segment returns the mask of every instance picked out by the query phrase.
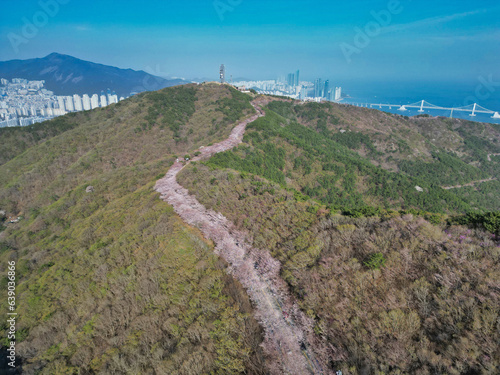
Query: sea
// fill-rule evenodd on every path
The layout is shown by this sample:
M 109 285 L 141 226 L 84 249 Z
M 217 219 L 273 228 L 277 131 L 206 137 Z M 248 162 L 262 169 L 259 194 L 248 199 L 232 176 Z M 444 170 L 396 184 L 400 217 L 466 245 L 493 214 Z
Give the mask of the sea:
M 457 108 L 467 106 L 471 109 L 473 103 L 491 111 L 500 113 L 500 82 L 493 81 L 490 77 L 480 77 L 476 82 L 454 83 L 446 82 L 425 81 L 403 82 L 342 82 L 343 98 L 342 102 L 408 116 L 414 116 L 424 114 L 457 118 L 480 122 L 486 122 L 500 125 L 500 118 L 494 118 L 492 114 L 476 113 L 476 116 L 470 116 L 472 111 L 464 112 L 456 110 Z M 401 106 L 423 101 L 422 100 L 439 107 L 448 108 L 455 108 L 453 111 L 440 109 L 424 109 L 424 112 L 419 112 L 419 108 L 410 108 L 406 111 L 398 110 Z M 392 104 L 392 108 L 379 104 Z

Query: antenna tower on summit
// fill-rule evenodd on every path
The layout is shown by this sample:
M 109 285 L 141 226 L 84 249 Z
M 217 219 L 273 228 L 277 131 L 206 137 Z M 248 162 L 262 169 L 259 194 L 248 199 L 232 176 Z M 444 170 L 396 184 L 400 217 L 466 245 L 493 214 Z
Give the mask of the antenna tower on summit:
M 220 81 L 221 83 L 225 83 L 225 67 L 223 63 L 220 67 Z

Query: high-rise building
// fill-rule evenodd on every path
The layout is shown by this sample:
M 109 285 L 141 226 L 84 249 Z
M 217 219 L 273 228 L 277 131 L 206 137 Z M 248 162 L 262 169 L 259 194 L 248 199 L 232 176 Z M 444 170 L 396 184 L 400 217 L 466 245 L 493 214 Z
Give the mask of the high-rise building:
M 326 80 L 324 86 L 323 93 L 322 97 L 327 98 L 328 98 L 330 88 L 329 87 L 329 80 Z
M 100 106 L 102 107 L 106 107 L 108 105 L 106 95 L 102 94 L 100 97 Z
M 4 86 L 7 86 L 9 82 L 8 80 L 2 78 L 1 80 L 0 78 L 0 84 Z
M 22 126 L 28 126 L 33 124 L 33 120 L 29 118 L 20 118 L 19 121 L 19 125 Z
M 289 73 L 287 77 L 287 84 L 292 87 L 296 86 L 295 85 L 295 74 L 291 73 Z
M 91 108 L 91 104 L 90 97 L 86 94 L 84 94 L 82 98 L 83 109 L 86 110 L 90 110 Z
M 74 107 L 75 111 L 81 111 L 83 110 L 83 106 L 82 99 L 79 95 L 75 94 L 74 96 L 73 94 Z
M 76 111 L 75 110 L 75 105 L 74 107 L 73 97 L 69 96 L 66 96 L 65 99 L 65 107 L 68 112 Z
M 55 109 L 53 110 L 54 116 L 60 116 L 66 114 L 66 111 L 63 109 Z
M 118 98 L 116 94 L 112 95 L 108 95 L 108 104 L 114 104 L 118 103 Z
M 299 98 L 302 100 L 303 100 L 307 97 L 308 91 L 307 93 L 307 89 L 306 87 L 302 87 Z
M 99 107 L 99 96 L 96 94 L 94 94 L 91 99 L 91 109 L 94 109 Z
M 299 86 L 300 82 L 299 77 L 300 72 L 298 69 L 295 74 L 295 86 Z
M 59 109 L 63 110 L 64 112 L 66 109 L 64 101 L 64 97 L 62 96 L 57 96 L 58 103 Z
M 319 78 L 315 80 L 314 91 L 314 97 L 322 97 L 322 93 L 323 89 L 322 84 L 322 80 L 323 79 Z
M 340 87 L 336 87 L 335 92 L 335 101 L 337 101 L 341 100 L 342 90 L 342 88 Z

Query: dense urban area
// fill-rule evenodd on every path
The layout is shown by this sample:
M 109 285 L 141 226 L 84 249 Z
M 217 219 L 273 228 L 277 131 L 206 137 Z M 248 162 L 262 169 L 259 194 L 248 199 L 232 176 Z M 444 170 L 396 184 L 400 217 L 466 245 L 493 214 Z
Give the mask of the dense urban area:
M 96 94 L 90 95 L 57 96 L 51 91 L 44 88 L 45 80 L 30 81 L 26 79 L 16 78 L 10 81 L 2 78 L 0 81 L 0 127 L 26 126 L 45 121 L 70 112 L 89 110 L 115 103 L 125 98 L 119 98 L 115 93 L 108 89 L 107 92 L 101 92 L 100 95 Z
M 0 127 L 26 126 L 52 119 L 70 112 L 76 112 L 89 110 L 113 104 L 124 99 L 110 89 L 93 94 L 65 96 L 58 96 L 52 91 L 45 89 L 45 80 L 29 80 L 22 78 L 15 78 L 11 80 L 0 78 Z M 342 88 L 330 86 L 329 80 L 317 79 L 313 82 L 299 81 L 300 73 L 298 69 L 296 72 L 281 76 L 275 80 L 243 81 L 233 82 L 233 85 L 243 90 L 248 89 L 254 89 L 260 93 L 316 102 L 327 101 L 338 102 L 342 100 Z
M 320 102 L 325 100 L 335 102 L 342 100 L 342 88 L 330 86 L 330 81 L 319 78 L 315 79 L 314 82 L 300 81 L 300 71 L 298 70 L 294 73 L 290 73 L 286 75 L 279 76 L 277 80 L 267 80 L 247 81 L 241 80 L 232 83 L 237 87 L 242 87 L 254 89 L 260 93 L 269 95 L 286 96 L 295 99 Z

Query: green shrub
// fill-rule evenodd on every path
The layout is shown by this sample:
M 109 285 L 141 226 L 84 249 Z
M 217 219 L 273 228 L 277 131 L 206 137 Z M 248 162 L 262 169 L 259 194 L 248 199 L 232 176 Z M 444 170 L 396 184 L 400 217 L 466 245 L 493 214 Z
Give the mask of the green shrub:
M 383 254 L 379 252 L 380 253 L 375 253 L 369 256 L 365 262 L 363 264 L 368 268 L 373 270 L 382 268 L 385 264 L 386 260 Z

